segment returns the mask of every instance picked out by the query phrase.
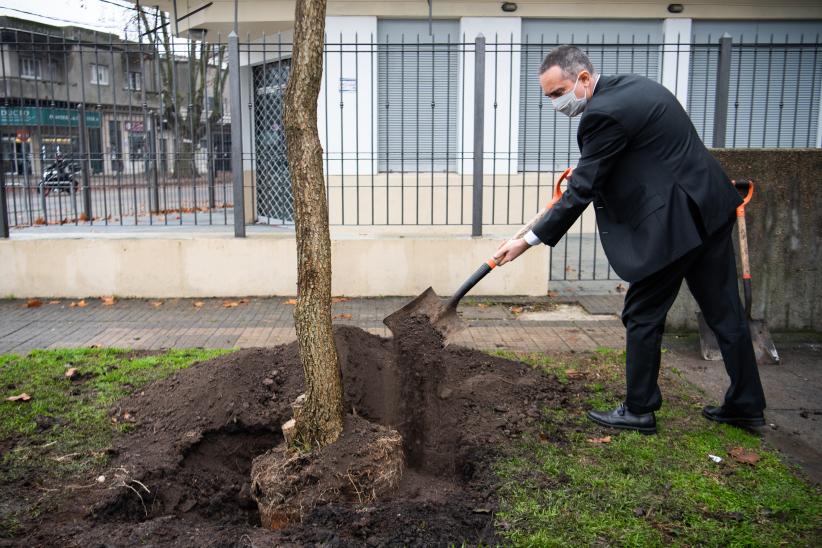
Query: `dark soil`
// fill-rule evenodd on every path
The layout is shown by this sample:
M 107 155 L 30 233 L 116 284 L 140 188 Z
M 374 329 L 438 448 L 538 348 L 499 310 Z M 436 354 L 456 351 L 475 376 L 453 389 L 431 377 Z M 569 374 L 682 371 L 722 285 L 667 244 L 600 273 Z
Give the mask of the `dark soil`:
M 250 491 L 251 461 L 282 441 L 280 426 L 291 417 L 291 403 L 303 390 L 303 376 L 296 343 L 269 349 L 243 350 L 191 366 L 118 402 L 114 408 L 135 418 L 135 429 L 117 440 L 103 483 L 73 496 L 40 521 L 22 540 L 26 545 L 95 546 L 154 545 L 219 546 L 300 546 L 324 543 L 329 546 L 398 545 L 418 546 L 496 543 L 493 524 L 497 501 L 493 464 L 522 432 L 538 430 L 542 408 L 562 407 L 579 388 L 521 364 L 462 347 L 446 346 L 422 318 L 409 318 L 397 340 L 378 337 L 351 326 L 334 329 L 349 412 L 374 423 L 392 427 L 402 434 L 406 468 L 398 490 L 371 503 L 328 503 L 305 514 L 303 520 L 277 532 L 260 527 L 260 516 Z M 95 483 L 95 478 L 77 478 L 86 483 Z

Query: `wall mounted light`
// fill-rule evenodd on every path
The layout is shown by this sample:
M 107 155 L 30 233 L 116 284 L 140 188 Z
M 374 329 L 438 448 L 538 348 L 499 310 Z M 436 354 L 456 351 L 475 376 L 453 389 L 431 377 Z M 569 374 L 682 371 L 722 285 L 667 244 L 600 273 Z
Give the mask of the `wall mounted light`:
M 513 2 L 506 2 L 502 3 L 501 8 L 503 12 L 515 12 L 518 8 L 517 4 Z
M 684 8 L 683 4 L 680 4 L 676 3 L 674 4 L 670 4 L 667 6 L 667 10 L 669 13 L 676 14 L 684 12 Z

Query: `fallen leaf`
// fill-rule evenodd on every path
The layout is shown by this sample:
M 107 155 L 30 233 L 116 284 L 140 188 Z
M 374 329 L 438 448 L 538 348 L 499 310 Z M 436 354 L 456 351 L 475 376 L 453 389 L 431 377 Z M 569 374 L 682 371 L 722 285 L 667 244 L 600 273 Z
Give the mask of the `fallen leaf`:
M 606 437 L 596 438 L 591 438 L 587 439 L 588 442 L 596 444 L 606 444 L 611 443 L 613 437 L 609 436 L 604 436 Z
M 749 451 L 742 447 L 733 447 L 729 452 L 731 457 L 738 462 L 751 465 L 755 465 L 760 459 L 759 455 L 755 452 Z
M 512 306 L 510 309 L 510 311 L 514 314 L 521 314 L 523 311 L 523 307 L 521 306 Z
M 74 377 L 75 376 L 77 372 L 77 368 L 69 368 L 65 373 L 65 377 L 70 379 Z
M 233 308 L 238 306 L 241 304 L 237 301 L 223 301 L 223 308 Z
M 578 378 L 583 376 L 582 372 L 572 369 L 567 369 L 565 372 L 567 377 L 572 378 Z
M 343 319 L 347 320 L 352 319 L 352 315 L 348 313 L 343 313 L 333 316 L 333 319 Z
M 480 303 L 477 304 L 478 308 L 484 309 L 489 307 L 489 304 L 480 302 L 482 303 Z
M 92 344 L 87 348 L 93 349 L 100 348 L 100 345 L 98 344 Z
M 202 308 L 204 304 L 202 301 L 195 301 L 194 303 L 193 301 L 193 306 L 196 308 Z
M 297 300 L 294 298 L 284 301 L 284 304 L 289 305 L 295 305 L 297 304 Z
M 61 304 L 61 301 L 59 300 L 52 300 L 48 302 L 48 304 L 53 305 Z
M 149 301 L 149 303 L 152 307 L 157 308 L 163 305 L 165 301 L 161 301 L 157 300 L 159 301 Z
M 247 304 L 251 301 L 249 299 L 245 298 L 238 300 L 239 304 Z
M 87 306 L 87 302 L 84 300 L 79 300 L 81 301 L 77 301 L 70 303 L 69 307 L 78 307 L 82 308 Z
M 350 300 L 350 298 L 346 297 L 333 297 L 332 299 L 332 303 L 337 303 L 346 302 Z
M 43 302 L 37 299 L 29 299 L 26 304 L 26 308 L 36 308 L 42 306 Z
M 15 396 L 11 396 L 6 398 L 6 401 L 29 401 L 32 397 L 26 393 L 22 393 L 20 394 Z
M 117 299 L 113 296 L 103 296 L 105 297 L 101 297 L 102 304 L 105 306 L 111 306 L 115 304 Z

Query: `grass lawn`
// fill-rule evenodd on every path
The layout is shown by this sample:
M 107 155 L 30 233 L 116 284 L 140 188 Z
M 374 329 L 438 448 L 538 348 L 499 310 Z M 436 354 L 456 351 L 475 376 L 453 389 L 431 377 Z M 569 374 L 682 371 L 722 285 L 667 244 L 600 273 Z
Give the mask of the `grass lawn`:
M 522 440 L 513 457 L 499 463 L 497 472 L 503 481 L 501 510 L 497 516 L 498 531 L 512 544 L 520 546 L 571 546 L 594 545 L 644 546 L 822 546 L 822 495 L 755 435 L 736 428 L 707 421 L 699 415 L 705 402 L 699 389 L 681 379 L 675 370 L 665 375 L 661 384 L 666 402 L 657 414 L 659 434 L 654 436 L 601 429 L 583 416 L 590 407 L 607 408 L 617 405 L 624 392 L 624 353 L 603 349 L 594 354 L 573 359 L 495 352 L 503 357 L 520 360 L 555 374 L 560 378 L 584 378 L 590 391 L 566 409 L 545 409 L 548 419 L 539 438 Z M 717 464 L 709 454 L 723 459 Z
M 108 460 L 106 450 L 116 434 L 129 430 L 130 422 L 108 416 L 110 409 L 118 399 L 155 379 L 164 377 L 179 369 L 226 352 L 222 350 L 191 349 L 152 353 L 113 349 L 69 349 L 65 350 L 36 350 L 26 356 L 0 355 L 0 488 L 5 495 L 16 494 L 15 501 L 0 500 L 0 538 L 14 534 L 26 519 L 48 510 L 50 493 L 58 491 L 61 483 L 81 481 L 93 470 L 105 466 Z M 26 393 L 32 398 L 28 401 L 5 401 L 9 397 Z M 72 368 L 77 369 L 72 379 L 65 375 Z
M 563 409 L 546 409 L 540 435 L 521 439 L 512 455 L 496 465 L 501 485 L 501 508 L 496 517 L 499 534 L 507 543 L 523 546 L 577 546 L 584 545 L 819 546 L 822 542 L 822 496 L 755 436 L 731 427 L 706 422 L 698 413 L 704 402 L 698 390 L 669 371 L 663 380 L 664 408 L 658 415 L 658 436 L 608 432 L 584 418 L 586 408 L 616 405 L 622 392 L 624 357 L 620 352 L 604 349 L 595 353 L 551 356 L 492 353 L 542 368 L 564 381 L 583 381 L 585 389 L 574 394 Z M 55 497 L 71 495 L 71 484 L 85 480 L 110 459 L 106 451 L 114 437 L 129 430 L 128 418 L 111 413 L 112 406 L 121 397 L 179 369 L 226 352 L 222 350 L 174 350 L 150 354 L 113 349 L 37 350 L 26 356 L 0 355 L 0 491 L 0 538 L 18 534 L 29 520 L 53 508 Z M 28 402 L 11 402 L 4 399 L 24 392 L 32 396 Z M 751 465 L 731 456 L 734 451 L 741 460 L 753 455 L 758 461 Z M 711 461 L 709 455 L 722 457 L 720 464 Z M 73 379 L 66 377 L 67 370 L 76 369 Z

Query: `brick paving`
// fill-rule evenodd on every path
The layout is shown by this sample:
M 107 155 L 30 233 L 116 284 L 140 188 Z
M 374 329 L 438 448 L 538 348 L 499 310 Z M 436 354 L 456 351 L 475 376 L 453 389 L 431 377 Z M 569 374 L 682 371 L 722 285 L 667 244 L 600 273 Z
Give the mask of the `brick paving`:
M 293 307 L 288 298 L 222 299 L 181 299 L 159 300 L 125 299 L 107 307 L 100 299 L 86 299 L 86 306 L 70 306 L 78 300 L 63 299 L 43 302 L 40 307 L 28 308 L 26 300 L 0 300 L 0 353 L 25 353 L 33 349 L 95 346 L 146 349 L 197 347 L 219 348 L 272 346 L 289 342 L 295 339 L 292 317 Z M 615 315 L 621 306 L 622 297 L 618 295 L 578 297 L 578 304 L 590 312 L 611 315 L 590 316 L 590 321 L 539 320 L 535 321 L 519 320 L 509 304 L 498 304 L 491 297 L 464 303 L 460 308 L 469 327 L 454 338 L 453 343 L 481 349 L 504 349 L 526 352 L 581 351 L 604 347 L 621 347 L 624 343 L 624 329 Z M 391 335 L 381 320 L 408 301 L 408 297 L 338 299 L 333 306 L 334 323 L 358 326 L 382 337 Z M 541 299 L 530 300 L 519 298 L 513 304 L 547 300 Z M 506 303 L 511 299 L 499 299 Z

